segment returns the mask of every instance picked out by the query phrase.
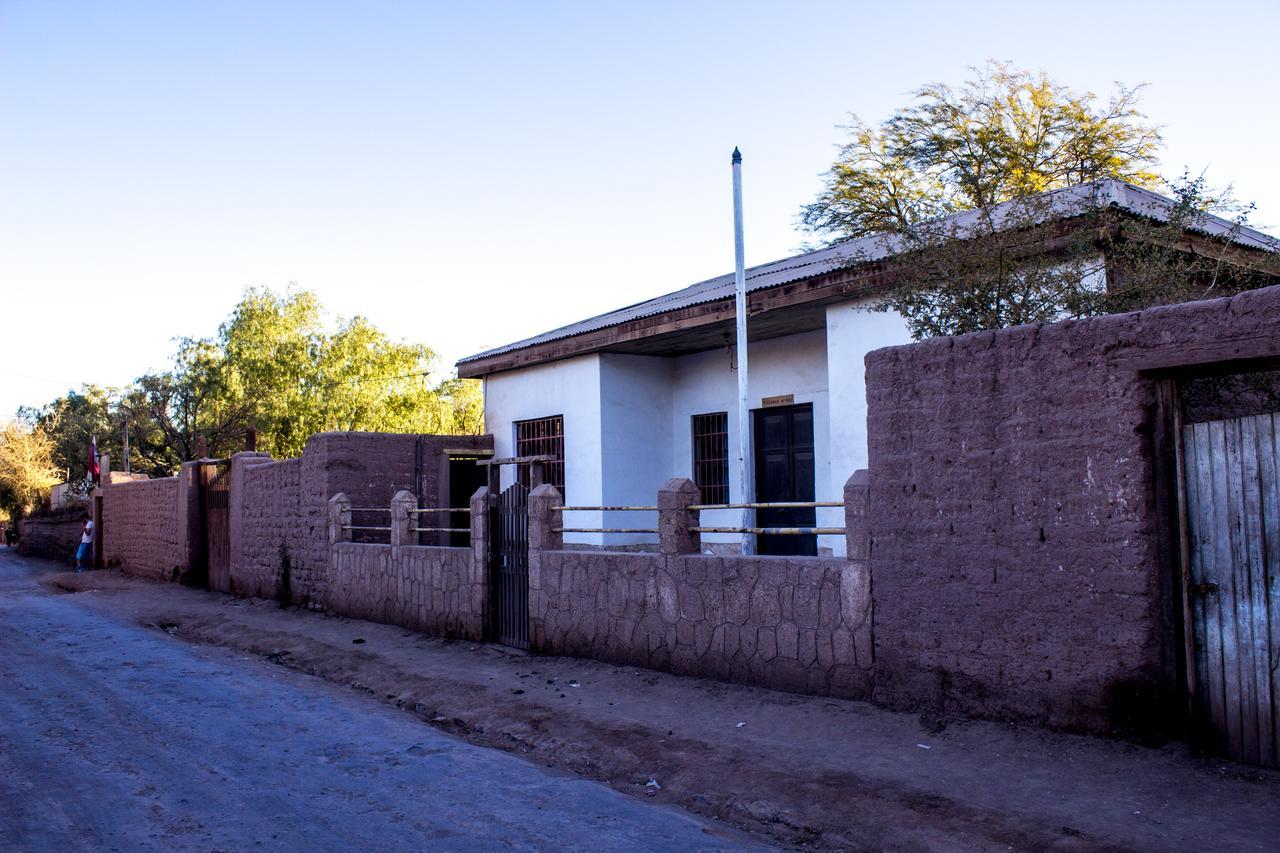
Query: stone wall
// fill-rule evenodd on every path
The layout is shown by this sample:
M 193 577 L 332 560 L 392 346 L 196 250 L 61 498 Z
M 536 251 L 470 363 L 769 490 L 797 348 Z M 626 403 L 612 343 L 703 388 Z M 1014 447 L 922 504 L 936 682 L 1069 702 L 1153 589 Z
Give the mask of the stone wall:
M 332 579 L 318 603 L 328 611 L 349 617 L 396 625 L 441 637 L 480 640 L 483 633 L 483 593 L 474 582 L 470 548 L 384 545 L 340 542 L 333 546 Z
M 130 574 L 166 580 L 177 580 L 187 568 L 188 560 L 183 532 L 186 527 L 187 513 L 180 504 L 186 493 L 179 488 L 180 478 L 172 478 L 111 483 L 104 488 L 103 515 L 101 530 L 103 541 L 103 559 L 106 566 L 117 567 Z
M 791 691 L 855 698 L 870 697 L 872 654 L 869 589 L 870 578 L 866 564 L 835 558 L 807 558 L 634 554 L 566 550 L 541 552 L 537 590 L 531 594 L 531 644 L 536 652 L 569 655 Z
M 87 506 L 74 509 L 66 509 L 50 515 L 25 518 L 18 522 L 18 547 L 20 554 L 44 557 L 70 563 L 74 561 L 75 552 L 78 547 L 88 513 Z
M 1280 288 L 1268 288 L 1230 298 L 1158 308 L 1143 312 L 940 339 L 874 351 L 866 357 L 870 444 L 870 538 L 874 579 L 875 699 L 898 708 L 935 708 L 1091 730 L 1138 731 L 1163 729 L 1178 710 L 1179 592 L 1170 544 L 1168 482 L 1172 466 L 1161 387 L 1187 368 L 1280 356 Z
M 576 656 L 792 691 L 855 698 L 870 697 L 873 660 L 870 589 L 871 579 L 866 562 L 841 558 L 718 556 L 701 554 L 698 513 L 687 508 L 700 500 L 693 482 L 679 477 L 667 482 L 658 493 L 659 554 L 565 550 L 560 533 L 559 492 L 549 484 L 536 488 L 529 495 L 530 640 L 533 651 Z M 862 514 L 866 490 L 857 476 L 844 489 L 850 554 L 864 553 Z

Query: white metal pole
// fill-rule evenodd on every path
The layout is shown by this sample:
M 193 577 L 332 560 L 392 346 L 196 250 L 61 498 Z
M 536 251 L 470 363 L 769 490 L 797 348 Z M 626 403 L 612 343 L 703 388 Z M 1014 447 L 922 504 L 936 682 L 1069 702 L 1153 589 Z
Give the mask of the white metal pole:
M 741 171 L 742 155 L 735 146 L 732 157 L 734 229 L 735 247 L 735 289 L 736 343 L 737 361 L 739 457 L 738 462 L 739 503 L 745 504 L 753 501 L 750 409 L 748 399 L 748 364 L 747 303 L 745 277 Z M 753 534 L 743 533 L 741 547 L 742 554 L 753 554 L 755 550 Z M 742 512 L 742 528 L 753 527 L 754 511 L 745 508 Z

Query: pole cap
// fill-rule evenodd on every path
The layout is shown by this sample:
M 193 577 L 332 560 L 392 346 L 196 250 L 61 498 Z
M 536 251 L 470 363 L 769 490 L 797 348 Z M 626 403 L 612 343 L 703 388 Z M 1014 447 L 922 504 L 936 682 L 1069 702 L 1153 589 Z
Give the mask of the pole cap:
M 735 146 L 732 156 L 731 162 L 734 164 L 740 164 L 742 161 L 742 156 L 737 146 Z

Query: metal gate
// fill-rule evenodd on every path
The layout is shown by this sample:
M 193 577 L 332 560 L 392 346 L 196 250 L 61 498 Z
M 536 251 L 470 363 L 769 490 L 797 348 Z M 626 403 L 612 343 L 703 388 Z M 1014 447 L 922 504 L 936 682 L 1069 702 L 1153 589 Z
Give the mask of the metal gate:
M 203 523 L 204 559 L 208 587 L 213 590 L 231 593 L 230 558 L 230 509 L 229 505 L 230 485 L 230 461 L 221 460 L 206 462 L 200 465 L 200 491 Z
M 504 645 L 528 650 L 528 497 L 529 489 L 517 481 L 501 493 L 490 514 L 490 529 L 492 533 L 491 556 L 491 576 L 493 584 L 492 609 L 492 624 L 497 641 Z
M 1280 494 L 1280 412 L 1187 425 L 1182 430 L 1187 557 L 1187 592 L 1194 665 L 1190 675 L 1196 715 L 1212 748 L 1235 759 L 1275 767 L 1280 761 Z

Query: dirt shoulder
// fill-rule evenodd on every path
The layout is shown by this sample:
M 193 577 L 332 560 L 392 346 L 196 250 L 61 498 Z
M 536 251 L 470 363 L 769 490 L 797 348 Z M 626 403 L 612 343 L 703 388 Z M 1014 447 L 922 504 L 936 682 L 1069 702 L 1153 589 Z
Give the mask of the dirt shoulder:
M 1193 756 L 1183 745 L 1156 748 L 977 721 L 928 720 L 856 702 L 799 696 L 575 659 L 515 656 L 486 646 L 435 639 L 394 627 L 302 611 L 104 572 L 51 574 L 43 580 L 48 587 L 77 593 L 78 604 L 190 640 L 237 649 L 369 693 L 473 743 L 494 747 L 739 826 L 777 844 L 838 849 L 1100 849 L 1270 849 L 1280 832 L 1280 774 Z

